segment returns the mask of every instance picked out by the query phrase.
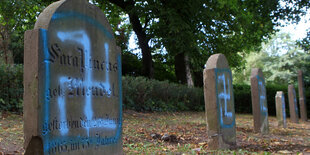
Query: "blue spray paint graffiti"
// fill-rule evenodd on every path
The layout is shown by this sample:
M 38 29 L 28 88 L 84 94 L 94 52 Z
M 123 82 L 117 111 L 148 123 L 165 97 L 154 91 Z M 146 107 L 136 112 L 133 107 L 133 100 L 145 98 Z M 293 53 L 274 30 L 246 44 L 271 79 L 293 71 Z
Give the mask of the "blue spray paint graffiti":
M 285 101 L 284 94 L 282 94 L 282 110 L 283 120 L 284 126 L 286 123 L 286 116 L 285 105 Z
M 217 101 L 219 114 L 218 116 L 221 128 L 233 128 L 235 125 L 234 103 L 234 101 L 232 87 L 232 83 L 231 78 L 232 80 L 231 71 L 228 69 L 215 69 L 216 81 L 216 87 Z M 229 106 L 230 108 L 227 107 Z
M 47 31 L 43 29 L 40 29 L 40 38 L 42 41 L 42 47 L 44 55 L 45 73 L 45 75 L 44 80 L 45 78 L 44 89 L 45 94 L 44 97 L 43 116 L 43 120 L 46 124 L 47 123 L 49 122 L 50 100 L 49 95 L 50 81 L 50 72 L 49 70 L 50 66 L 49 57 L 48 50 L 48 46 Z M 44 148 L 48 148 L 49 136 L 48 134 L 43 134 L 44 139 L 43 137 Z
M 91 65 L 89 61 L 90 57 L 90 51 L 92 51 L 91 47 L 91 43 L 89 37 L 85 31 L 83 30 L 77 30 L 79 31 L 63 32 L 57 32 L 57 35 L 62 42 L 69 41 L 73 41 L 84 46 L 83 48 L 85 51 L 85 55 L 84 60 L 86 68 L 84 78 L 85 76 L 85 80 L 84 82 L 80 81 L 76 81 L 78 85 L 82 85 L 88 88 L 88 87 L 97 86 L 103 85 L 106 90 L 104 91 L 109 92 L 110 86 L 109 75 L 108 73 L 104 74 L 106 75 L 106 81 L 102 82 L 100 81 L 94 81 L 92 77 L 92 71 L 89 69 Z M 92 99 L 91 95 L 86 95 L 85 100 L 84 113 L 86 117 L 87 120 L 92 120 L 93 118 Z M 58 101 L 60 111 L 60 117 L 61 121 L 65 121 L 66 119 L 65 108 L 65 104 L 64 97 L 59 97 Z M 108 43 L 104 43 L 105 50 L 105 54 L 106 62 L 109 62 L 109 45 Z M 68 77 L 61 77 L 60 80 L 60 85 L 64 86 L 66 82 L 70 82 Z M 63 135 L 67 133 L 69 131 L 65 129 L 61 131 Z M 91 90 L 90 89 L 86 89 L 86 94 L 91 94 Z M 87 131 L 87 132 L 89 136 L 89 127 L 85 127 Z M 71 87 L 75 88 L 77 85 Z M 100 121 L 104 121 L 106 120 L 102 120 Z
M 69 128 L 64 127 L 60 129 L 61 136 L 55 136 L 54 135 L 52 139 L 49 132 L 42 132 L 43 139 L 44 145 L 44 154 L 50 154 L 51 149 L 55 148 L 56 144 L 66 146 L 75 141 L 83 143 L 101 145 L 107 145 L 117 143 L 121 136 L 122 126 L 122 102 L 121 65 L 121 61 L 120 54 L 117 55 L 119 98 L 119 121 L 111 123 L 111 120 L 105 119 L 98 119 L 94 120 L 93 114 L 92 103 L 91 95 L 85 97 L 84 114 L 87 120 L 103 122 L 108 122 L 99 124 L 101 125 L 91 126 L 83 126 L 87 132 L 87 136 L 65 136 L 69 133 Z M 83 81 L 75 80 L 73 83 L 69 76 L 64 75 L 64 76 L 59 77 L 58 81 L 63 90 L 70 89 L 77 87 L 77 85 L 82 85 L 86 87 L 96 86 L 100 86 L 106 89 L 106 91 L 111 93 L 110 88 L 110 80 L 108 72 L 105 75 L 105 81 L 96 81 L 92 78 L 92 74 L 91 70 L 86 69 L 84 74 L 85 80 Z M 45 68 L 45 84 L 44 88 L 45 92 L 45 97 L 43 109 L 43 120 L 47 125 L 50 120 L 49 115 L 50 107 L 49 103 L 50 73 L 50 65 L 48 48 L 47 31 L 42 29 L 41 30 L 40 36 L 42 39 Z M 85 60 L 84 60 L 86 68 L 90 65 L 88 60 L 90 59 L 91 45 L 89 37 L 85 30 L 77 30 L 73 31 L 61 31 L 57 32 L 57 36 L 63 43 L 67 41 L 75 42 L 84 46 L 85 52 Z M 79 13 L 71 12 L 64 12 L 62 13 L 55 13 L 52 18 L 52 20 L 56 20 L 64 18 L 77 18 L 78 20 L 82 20 L 94 25 L 97 28 L 103 33 L 110 39 L 114 38 L 100 23 L 93 19 Z M 101 137 L 89 135 L 89 130 L 92 128 L 103 128 L 112 130 L 116 130 L 115 135 L 110 137 Z M 60 121 L 66 121 L 66 100 L 64 96 L 58 96 L 57 100 L 60 113 L 59 115 Z M 108 43 L 104 43 L 105 62 L 109 62 L 109 52 L 110 48 Z M 86 93 L 91 93 L 89 89 Z
M 265 83 L 264 79 L 258 76 L 256 76 L 258 81 L 258 86 L 259 100 L 261 115 L 266 116 L 268 115 L 268 108 L 265 106 L 267 106 L 266 103 L 266 94 Z
M 294 102 L 294 106 L 297 119 L 299 116 L 297 104 L 296 93 L 295 89 L 293 89 Z
M 110 39 L 114 38 L 113 37 L 113 35 L 100 23 L 96 20 L 90 17 L 80 13 L 72 11 L 64 11 L 60 12 L 55 12 L 53 15 L 51 20 L 54 21 L 54 20 L 69 19 L 75 19 L 79 20 L 84 21 L 94 26 L 98 29 L 105 35 Z

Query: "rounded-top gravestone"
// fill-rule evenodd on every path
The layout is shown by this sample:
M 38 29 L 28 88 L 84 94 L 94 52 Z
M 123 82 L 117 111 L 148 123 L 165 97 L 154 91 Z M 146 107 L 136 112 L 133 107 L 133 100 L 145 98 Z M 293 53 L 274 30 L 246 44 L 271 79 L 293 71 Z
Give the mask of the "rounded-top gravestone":
M 24 118 L 25 146 L 26 154 L 122 154 L 122 97 L 121 74 L 121 55 L 120 50 L 116 45 L 111 28 L 103 12 L 97 7 L 91 4 L 86 0 L 61 0 L 50 5 L 39 16 L 34 29 L 25 33 L 25 51 L 24 82 L 25 86 L 24 101 Z
M 236 145 L 236 139 L 235 118 L 234 99 L 232 83 L 232 75 L 226 57 L 222 54 L 213 54 L 208 60 L 206 64 L 206 68 L 204 70 L 204 93 L 206 114 L 208 127 L 208 145 L 210 149 L 221 149 L 230 148 Z
M 251 79 L 250 77 L 251 83 L 251 89 L 252 107 L 254 123 L 254 130 L 255 132 L 259 132 L 265 134 L 267 134 L 269 132 L 268 121 L 268 113 L 267 100 L 266 93 L 265 82 L 263 74 L 261 69 L 257 68 L 253 68 L 251 74 Z

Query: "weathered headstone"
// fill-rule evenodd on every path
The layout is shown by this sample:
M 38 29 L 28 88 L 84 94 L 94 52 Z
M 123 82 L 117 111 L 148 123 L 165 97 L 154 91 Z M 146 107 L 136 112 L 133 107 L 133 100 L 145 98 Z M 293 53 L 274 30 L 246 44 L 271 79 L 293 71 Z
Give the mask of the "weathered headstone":
M 263 134 L 267 134 L 269 132 L 268 121 L 268 113 L 267 100 L 266 93 L 265 82 L 263 74 L 261 70 L 262 69 L 254 68 L 253 67 L 251 74 L 251 79 L 250 77 L 251 83 L 251 91 L 252 103 L 252 107 L 254 122 L 254 132 L 259 132 Z
M 281 125 L 284 129 L 285 128 L 287 127 L 286 123 L 286 119 L 285 102 L 285 97 L 283 91 L 277 91 L 275 99 L 276 101 L 276 112 L 277 120 L 277 124 L 280 128 Z
M 27 154 L 68 154 L 72 155 L 85 154 L 122 154 L 122 96 L 121 73 L 121 58 L 120 50 L 116 45 L 111 28 L 105 16 L 100 9 L 84 0 L 61 0 L 50 5 L 39 16 L 34 29 L 26 32 L 24 45 L 25 49 L 24 68 L 24 129 L 25 141 L 24 146 Z
M 298 84 L 299 98 L 300 114 L 301 120 L 303 121 L 307 121 L 307 108 L 305 94 L 304 82 L 303 77 L 303 73 L 300 69 L 298 72 Z
M 289 101 L 290 115 L 290 120 L 294 123 L 298 123 L 299 118 L 298 109 L 296 95 L 295 89 L 293 85 L 289 85 L 288 88 L 288 97 Z
M 204 89 L 205 105 L 206 113 L 208 128 L 208 136 L 209 138 L 208 145 L 210 149 L 221 149 L 230 148 L 236 145 L 236 139 L 235 118 L 234 99 L 232 81 L 232 75 L 226 57 L 222 54 L 213 54 L 208 60 L 206 64 L 206 68 L 204 70 Z

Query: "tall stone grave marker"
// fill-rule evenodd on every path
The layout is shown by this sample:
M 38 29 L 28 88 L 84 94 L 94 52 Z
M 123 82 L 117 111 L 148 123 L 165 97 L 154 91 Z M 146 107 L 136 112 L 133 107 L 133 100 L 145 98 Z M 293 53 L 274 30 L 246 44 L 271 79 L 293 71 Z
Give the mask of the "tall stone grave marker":
M 236 143 L 235 115 L 234 102 L 233 88 L 232 83 L 232 75 L 226 57 L 222 54 L 213 54 L 208 60 L 206 64 L 206 68 L 204 70 L 204 89 L 205 105 L 206 113 L 208 128 L 208 136 L 209 138 L 208 145 L 210 149 L 224 149 L 233 147 Z
M 284 129 L 285 128 L 287 127 L 286 123 L 286 119 L 285 102 L 285 97 L 283 91 L 277 91 L 275 99 L 276 101 L 276 112 L 277 120 L 277 124 L 280 128 L 281 125 Z
M 39 16 L 34 29 L 25 33 L 24 84 L 24 127 L 25 141 L 24 146 L 26 151 L 25 155 L 40 154 L 59 154 L 63 155 L 96 154 L 122 154 L 122 95 L 121 72 L 121 55 L 120 50 L 116 45 L 112 30 L 105 16 L 100 9 L 84 0 L 61 0 L 50 5 Z
M 298 123 L 299 118 L 298 109 L 296 95 L 295 89 L 293 85 L 289 85 L 288 88 L 288 97 L 289 101 L 290 115 L 290 120 L 294 123 Z
M 300 69 L 298 72 L 298 83 L 299 99 L 300 110 L 301 120 L 303 121 L 307 121 L 307 109 L 306 102 L 305 93 L 304 82 L 303 77 L 303 73 Z
M 265 83 L 264 77 L 262 72 L 261 69 L 255 68 L 253 68 L 251 74 L 251 79 L 250 77 L 251 83 L 251 91 L 252 103 L 252 107 L 254 122 L 254 132 L 259 132 L 263 134 L 267 134 L 269 132 L 268 123 L 268 111 L 266 94 Z

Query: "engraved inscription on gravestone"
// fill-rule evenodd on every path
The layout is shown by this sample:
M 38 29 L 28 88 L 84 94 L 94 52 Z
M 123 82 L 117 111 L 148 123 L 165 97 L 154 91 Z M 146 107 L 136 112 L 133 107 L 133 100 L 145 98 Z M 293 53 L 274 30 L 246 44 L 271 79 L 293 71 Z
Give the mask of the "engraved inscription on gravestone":
M 37 90 L 38 96 L 38 103 L 30 103 L 25 100 L 25 142 L 26 154 L 32 152 L 35 146 L 31 146 L 32 137 L 39 137 L 42 141 L 44 154 L 122 154 L 122 142 L 121 138 L 122 130 L 122 97 L 121 74 L 121 64 L 120 51 L 116 45 L 114 37 L 106 18 L 100 9 L 90 4 L 85 0 L 62 0 L 52 4 L 41 13 L 34 29 L 25 33 L 25 55 L 31 53 L 29 47 L 37 44 L 37 53 L 31 52 L 37 55 L 38 60 L 32 60 L 29 56 L 25 57 L 26 64 L 31 61 L 37 61 L 38 68 L 37 89 L 29 89 L 25 87 L 25 96 Z M 37 122 L 36 126 L 31 126 L 31 115 Z M 34 42 L 26 37 L 38 38 L 38 42 Z M 30 85 L 34 82 L 25 80 L 25 85 Z M 25 66 L 25 70 L 31 70 L 31 66 Z M 37 113 L 36 115 L 30 114 L 30 111 Z M 24 76 L 30 76 L 26 72 Z M 31 110 L 34 106 L 37 110 Z
M 260 132 L 265 134 L 268 133 L 269 130 L 268 125 L 268 111 L 266 94 L 265 83 L 262 71 L 260 70 L 262 69 L 254 68 L 252 69 L 251 78 L 251 90 L 252 102 L 252 106 L 254 122 L 254 131 L 256 132 Z
M 277 91 L 275 99 L 276 101 L 276 111 L 277 121 L 277 125 L 280 126 L 278 127 L 283 126 L 283 128 L 286 128 L 287 127 L 286 123 L 286 119 L 285 102 L 285 97 L 283 91 Z
M 209 148 L 213 149 L 222 148 L 230 148 L 236 144 L 235 125 L 235 120 L 234 99 L 232 83 L 232 77 L 231 72 L 229 68 L 227 60 L 223 54 L 215 54 L 210 57 L 207 62 L 206 67 L 204 71 L 204 90 L 205 100 L 206 112 L 208 127 L 208 135 L 210 140 L 208 142 Z

